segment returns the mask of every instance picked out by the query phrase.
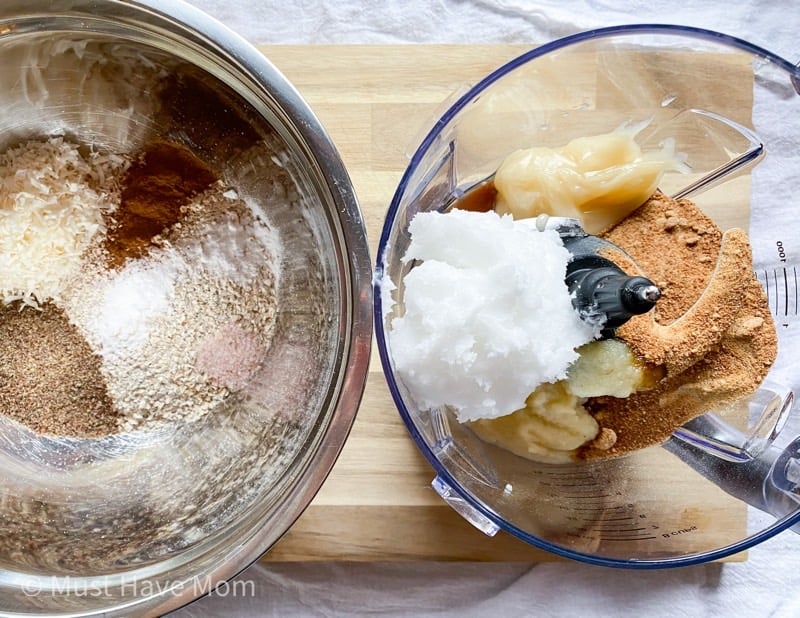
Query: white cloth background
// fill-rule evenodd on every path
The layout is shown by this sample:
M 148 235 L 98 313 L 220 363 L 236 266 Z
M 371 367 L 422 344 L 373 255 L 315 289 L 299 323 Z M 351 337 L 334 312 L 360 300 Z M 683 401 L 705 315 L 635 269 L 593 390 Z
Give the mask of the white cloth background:
M 800 615 L 800 538 L 788 531 L 750 550 L 748 562 L 708 565 L 657 571 L 633 571 L 593 567 L 573 562 L 537 564 L 349 564 L 327 563 L 254 565 L 238 578 L 252 583 L 249 588 L 230 588 L 227 596 L 208 597 L 174 613 L 175 618 L 283 616 L 344 616 L 365 615 L 404 616 L 641 616 L 741 616 L 793 618 Z M 668 0 L 386 0 L 189 0 L 254 43 L 544 43 L 581 30 L 625 23 L 673 23 L 714 29 L 749 40 L 796 63 L 800 58 L 797 30 L 800 26 L 800 9 L 795 1 L 767 0 L 734 3 L 729 0 L 699 0 L 687 6 Z

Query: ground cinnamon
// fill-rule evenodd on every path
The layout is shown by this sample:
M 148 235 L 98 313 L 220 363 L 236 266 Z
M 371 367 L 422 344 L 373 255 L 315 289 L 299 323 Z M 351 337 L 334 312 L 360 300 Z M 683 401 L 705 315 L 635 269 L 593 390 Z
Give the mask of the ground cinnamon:
M 169 142 L 155 142 L 148 145 L 132 163 L 123 182 L 120 206 L 114 214 L 114 222 L 108 234 L 105 246 L 111 267 L 120 266 L 126 259 L 140 257 L 145 254 L 156 236 L 162 234 L 180 220 L 182 213 L 181 209 L 196 195 L 206 189 L 217 180 L 216 174 L 185 147 Z
M 265 125 L 263 117 L 237 93 L 200 69 L 191 65 L 182 65 L 162 80 L 157 91 L 159 110 L 156 121 L 163 129 L 165 138 L 191 144 L 192 150 L 215 167 L 224 167 L 231 160 L 263 140 L 270 131 Z

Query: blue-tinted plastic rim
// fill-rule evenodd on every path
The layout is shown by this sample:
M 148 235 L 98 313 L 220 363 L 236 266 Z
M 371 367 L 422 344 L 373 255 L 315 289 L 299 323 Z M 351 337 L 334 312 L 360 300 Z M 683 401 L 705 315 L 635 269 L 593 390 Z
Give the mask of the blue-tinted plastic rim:
M 480 92 L 516 68 L 538 57 L 575 44 L 612 36 L 641 34 L 676 35 L 719 43 L 760 57 L 785 70 L 800 95 L 800 67 L 765 49 L 738 38 L 711 30 L 678 25 L 654 24 L 634 24 L 595 29 L 568 36 L 535 48 L 513 59 L 482 79 L 456 101 L 435 123 L 412 156 L 390 204 L 379 241 L 374 286 L 374 312 L 376 340 L 385 378 L 396 406 L 413 440 L 439 476 L 473 508 L 507 532 L 533 546 L 559 556 L 590 564 L 620 568 L 655 569 L 694 565 L 727 557 L 757 545 L 800 522 L 800 510 L 777 521 L 771 526 L 738 542 L 719 549 L 683 557 L 654 560 L 620 559 L 605 558 L 571 550 L 550 543 L 532 535 L 509 523 L 477 499 L 456 480 L 436 457 L 416 428 L 406 407 L 393 374 L 386 344 L 380 286 L 383 273 L 383 258 L 400 202 L 411 178 L 426 153 L 446 125 Z

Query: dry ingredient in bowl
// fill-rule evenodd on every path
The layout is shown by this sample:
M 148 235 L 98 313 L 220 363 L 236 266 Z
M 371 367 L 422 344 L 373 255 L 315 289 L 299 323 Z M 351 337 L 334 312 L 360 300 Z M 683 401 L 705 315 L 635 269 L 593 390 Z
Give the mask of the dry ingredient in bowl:
M 7 306 L 0 309 L 0 411 L 39 433 L 50 434 L 95 437 L 117 432 L 117 417 L 100 369 L 101 359 L 94 354 L 78 330 L 70 323 L 64 312 L 49 303 L 37 311 Z
M 164 233 L 180 220 L 182 215 L 181 209 L 196 195 L 206 189 L 218 179 L 213 171 L 184 147 L 166 142 L 156 142 L 147 146 L 132 163 L 127 171 L 124 186 L 120 198 L 120 206 L 106 240 L 105 247 L 112 267 L 120 266 L 126 259 L 140 257 L 147 252 L 154 238 Z
M 277 237 L 266 234 L 259 237 L 251 231 L 260 224 L 244 201 L 216 185 L 187 204 L 180 227 L 169 232 L 150 248 L 146 258 L 127 261 L 121 270 L 88 272 L 73 289 L 66 311 L 103 360 L 101 369 L 124 430 L 154 428 L 168 421 L 194 421 L 218 407 L 234 391 L 241 390 L 258 369 L 270 342 L 275 323 L 277 303 L 276 274 L 281 249 Z M 230 357 L 222 352 L 231 346 L 219 347 L 219 342 L 232 332 L 251 343 L 240 351 L 236 377 L 230 377 Z M 239 276 L 230 276 L 238 268 Z
M 0 153 L 0 292 L 4 304 L 19 301 L 34 308 L 51 299 L 59 299 L 64 286 L 80 269 L 83 254 L 90 246 L 94 238 L 105 231 L 105 217 L 116 209 L 118 197 L 118 180 L 127 165 L 125 159 L 118 155 L 90 150 L 84 154 L 78 146 L 60 137 L 41 141 L 29 141 Z
M 28 142 L 0 156 L 6 173 L 0 205 L 0 229 L 5 246 L 0 246 L 0 283 L 5 295 L 0 320 L 5 351 L 0 370 L 0 412 L 40 433 L 57 436 L 94 437 L 138 429 L 151 429 L 170 422 L 189 422 L 211 412 L 233 394 L 245 388 L 267 352 L 275 326 L 281 255 L 281 241 L 262 214 L 218 180 L 214 172 L 182 146 L 161 141 L 148 145 L 136 156 L 96 152 L 62 138 Z M 40 330 L 41 338 L 30 344 Z
M 209 376 L 212 381 L 231 390 L 240 390 L 248 384 L 251 377 L 258 369 L 260 359 L 264 358 L 266 351 L 257 334 L 248 331 L 238 324 L 232 322 L 224 326 L 215 334 L 207 336 L 200 341 L 197 349 L 196 360 L 197 369 Z

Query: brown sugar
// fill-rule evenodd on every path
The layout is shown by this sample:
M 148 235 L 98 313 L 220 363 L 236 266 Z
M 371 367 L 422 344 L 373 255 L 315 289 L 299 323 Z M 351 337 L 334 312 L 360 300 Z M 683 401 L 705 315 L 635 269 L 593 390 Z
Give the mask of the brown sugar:
M 746 287 L 743 283 L 752 278 L 752 264 L 750 247 L 745 233 L 737 228 L 724 233 L 719 247 L 712 253 L 711 247 L 707 251 L 709 257 L 715 257 L 711 273 L 707 275 L 705 260 L 698 268 L 691 260 L 697 257 L 697 251 L 681 260 L 669 255 L 669 242 L 674 229 L 647 229 L 641 216 L 638 223 L 627 227 L 624 234 L 616 234 L 614 241 L 623 247 L 627 237 L 636 237 L 638 228 L 646 227 L 639 232 L 654 240 L 654 253 L 663 258 L 653 270 L 674 269 L 673 273 L 659 273 L 659 279 L 667 280 L 671 276 L 676 279 L 661 285 L 663 297 L 672 302 L 673 309 L 685 307 L 684 313 L 670 321 L 668 311 L 658 313 L 654 311 L 636 317 L 618 329 L 617 335 L 626 341 L 636 354 L 645 362 L 664 367 L 668 375 L 677 375 L 701 358 L 718 343 L 722 335 L 733 323 L 739 312 Z M 659 236 L 663 237 L 668 241 L 659 240 Z
M 580 458 L 591 459 L 617 455 L 664 442 L 677 427 L 694 417 L 725 405 L 755 391 L 768 372 L 777 354 L 777 337 L 764 292 L 753 273 L 749 246 L 745 234 L 739 230 L 729 230 L 725 235 L 689 200 L 674 201 L 658 193 L 633 214 L 603 235 L 626 251 L 642 272 L 662 288 L 662 297 L 653 313 L 635 317 L 617 330 L 617 334 L 646 362 L 667 368 L 667 376 L 654 388 L 637 392 L 626 398 L 601 397 L 589 399 L 587 407 L 603 429 L 613 431 L 618 439 L 611 448 L 604 450 L 600 444 L 590 444 L 579 452 Z
M 0 411 L 39 434 L 74 437 L 96 437 L 117 433 L 117 417 L 100 371 L 101 358 L 93 354 L 85 340 L 60 309 L 48 303 L 39 311 L 8 306 L 0 307 Z
M 707 215 L 689 200 L 672 200 L 657 192 L 652 198 L 612 228 L 601 235 L 623 249 L 661 290 L 662 294 L 654 310 L 656 321 L 661 324 L 667 324 L 681 317 L 707 287 L 715 266 L 722 239 L 722 232 Z

